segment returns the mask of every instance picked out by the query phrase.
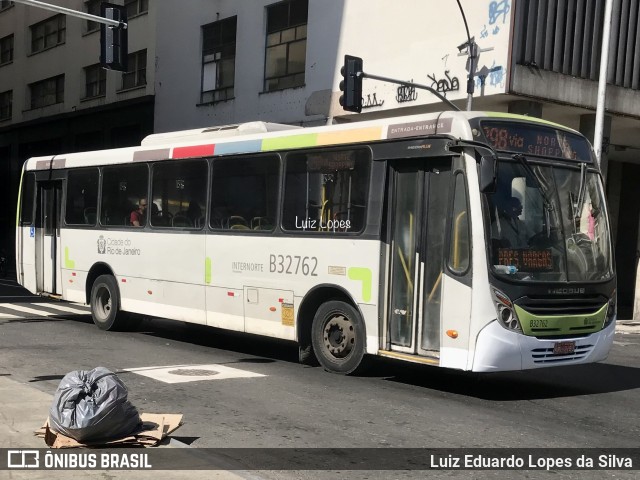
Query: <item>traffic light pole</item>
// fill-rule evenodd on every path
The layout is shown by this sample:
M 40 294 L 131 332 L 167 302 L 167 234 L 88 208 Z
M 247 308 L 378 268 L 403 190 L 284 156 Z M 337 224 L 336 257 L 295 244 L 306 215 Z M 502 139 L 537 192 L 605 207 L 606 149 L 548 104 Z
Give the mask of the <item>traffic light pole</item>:
M 52 11 L 79 18 L 104 24 L 109 26 L 127 29 L 127 23 L 114 20 L 66 8 L 55 5 L 49 4 L 35 0 L 12 0 L 16 3 L 19 3 Z
M 368 78 L 385 82 L 397 84 L 402 86 L 411 87 L 427 90 L 454 109 L 455 110 L 460 111 L 461 109 L 450 101 L 444 96 L 432 88 L 428 86 L 411 82 L 406 82 L 386 77 L 370 74 L 365 72 L 361 72 L 362 78 Z

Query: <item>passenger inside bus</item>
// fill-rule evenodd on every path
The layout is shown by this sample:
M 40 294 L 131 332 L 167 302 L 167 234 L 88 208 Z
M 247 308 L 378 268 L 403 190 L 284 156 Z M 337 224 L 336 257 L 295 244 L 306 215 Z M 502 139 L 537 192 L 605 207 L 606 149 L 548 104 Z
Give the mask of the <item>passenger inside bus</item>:
M 190 220 L 192 227 L 200 228 L 203 222 L 202 208 L 196 200 L 191 200 L 189 204 L 188 208 L 186 212 L 186 217 Z
M 130 225 L 138 227 L 144 226 L 145 222 L 146 215 L 145 214 L 147 206 L 147 202 L 146 198 L 140 198 L 137 209 L 132 211 L 130 215 Z

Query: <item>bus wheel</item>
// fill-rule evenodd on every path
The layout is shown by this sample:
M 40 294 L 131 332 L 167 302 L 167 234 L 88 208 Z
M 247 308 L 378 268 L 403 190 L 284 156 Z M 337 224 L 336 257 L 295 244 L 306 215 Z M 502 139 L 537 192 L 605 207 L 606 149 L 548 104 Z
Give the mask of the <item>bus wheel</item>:
M 110 275 L 101 275 L 95 281 L 92 287 L 91 296 L 91 312 L 94 323 L 102 330 L 117 330 L 121 325 L 124 314 L 118 310 L 119 303 L 119 292 L 115 278 Z
M 312 339 L 313 349 L 318 360 L 325 370 L 334 373 L 347 374 L 354 373 L 362 363 L 365 351 L 365 335 L 363 323 L 360 315 L 355 308 L 345 302 L 333 300 L 322 304 L 316 313 L 312 326 Z
M 299 363 L 309 366 L 316 367 L 320 364 L 319 363 L 313 350 L 313 346 L 309 344 L 303 346 L 302 343 L 299 347 Z

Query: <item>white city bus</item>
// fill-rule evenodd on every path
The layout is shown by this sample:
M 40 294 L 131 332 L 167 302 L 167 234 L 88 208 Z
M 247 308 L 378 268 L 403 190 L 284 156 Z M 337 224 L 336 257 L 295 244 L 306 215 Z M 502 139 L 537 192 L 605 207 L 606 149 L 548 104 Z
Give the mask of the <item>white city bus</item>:
M 476 372 L 515 370 L 593 362 L 606 358 L 614 338 L 616 288 L 609 223 L 600 172 L 589 142 L 575 131 L 542 120 L 499 113 L 475 112 L 445 112 L 305 129 L 258 122 L 226 127 L 151 135 L 138 147 L 32 158 L 24 164 L 18 208 L 16 245 L 18 281 L 31 292 L 91 305 L 94 323 L 106 331 L 134 326 L 135 313 L 297 341 L 302 362 L 318 361 L 328 371 L 351 374 L 368 354 Z

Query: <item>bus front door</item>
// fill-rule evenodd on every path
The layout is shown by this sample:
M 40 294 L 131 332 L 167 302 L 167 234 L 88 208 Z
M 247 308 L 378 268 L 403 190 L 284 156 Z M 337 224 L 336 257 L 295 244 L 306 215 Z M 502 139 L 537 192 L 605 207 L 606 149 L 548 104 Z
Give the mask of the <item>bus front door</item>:
M 37 283 L 38 291 L 58 295 L 62 295 L 60 241 L 60 230 L 62 195 L 62 181 L 57 181 L 38 182 L 38 195 L 36 233 L 36 255 L 39 259 L 39 263 Z
M 413 161 L 411 168 L 400 165 L 392 169 L 390 179 L 393 196 L 388 217 L 391 225 L 390 307 L 388 317 L 387 346 L 394 351 L 439 359 L 440 345 L 442 282 L 445 249 L 445 237 L 451 178 L 451 158 L 422 160 L 417 166 Z

